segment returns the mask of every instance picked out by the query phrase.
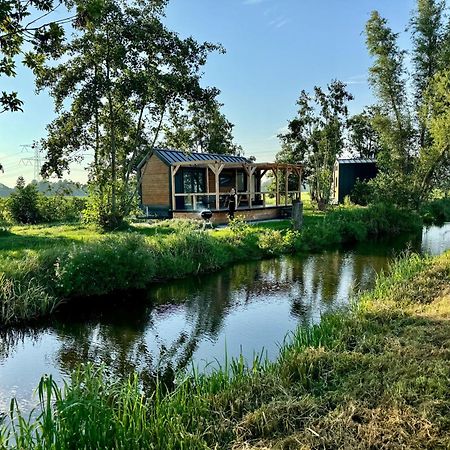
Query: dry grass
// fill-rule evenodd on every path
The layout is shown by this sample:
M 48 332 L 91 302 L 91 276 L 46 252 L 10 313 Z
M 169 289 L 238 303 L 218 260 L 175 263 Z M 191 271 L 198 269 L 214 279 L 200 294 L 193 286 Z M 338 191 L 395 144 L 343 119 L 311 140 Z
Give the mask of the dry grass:
M 406 283 L 397 280 L 387 296 L 374 300 L 373 294 L 363 298 L 364 307 L 342 327 L 341 334 L 332 346 L 310 348 L 291 352 L 279 366 L 280 381 L 286 386 L 287 397 L 277 398 L 246 414 L 236 427 L 233 449 L 429 449 L 450 448 L 450 256 L 446 255 L 434 261 L 426 261 L 425 266 Z

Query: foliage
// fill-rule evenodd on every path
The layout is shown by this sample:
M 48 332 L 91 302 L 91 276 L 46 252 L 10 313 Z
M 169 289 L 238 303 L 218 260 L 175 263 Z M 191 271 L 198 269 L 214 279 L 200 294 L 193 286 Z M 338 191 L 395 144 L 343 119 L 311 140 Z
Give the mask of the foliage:
M 173 114 L 172 123 L 168 126 L 164 126 L 164 143 L 167 147 L 183 150 L 188 152 L 193 151 L 200 151 L 205 153 L 228 154 L 239 154 L 243 151 L 239 145 L 235 144 L 232 132 L 234 125 L 226 119 L 225 115 L 220 110 L 221 104 L 218 103 L 216 99 L 213 99 L 206 103 L 194 103 L 188 106 L 185 111 L 176 110 Z
M 234 243 L 239 243 L 247 237 L 252 231 L 251 227 L 249 225 L 245 220 L 245 219 L 237 215 L 234 219 L 230 220 L 229 224 L 229 228 L 233 236 Z
M 97 216 L 102 226 L 111 229 L 120 227 L 123 219 L 131 210 L 137 191 L 136 185 L 145 172 L 136 173 L 138 164 L 150 155 L 159 139 L 162 127 L 168 113 L 178 111 L 186 104 L 211 101 L 219 93 L 216 89 L 202 88 L 200 84 L 201 70 L 210 52 L 221 48 L 208 42 L 199 44 L 192 38 L 182 39 L 178 34 L 167 29 L 162 20 L 166 0 L 150 0 L 123 3 L 117 0 L 108 0 L 103 3 L 94 24 L 80 23 L 71 41 L 66 43 L 63 54 L 52 63 L 42 67 L 36 72 L 38 89 L 49 89 L 54 100 L 58 117 L 47 127 L 48 137 L 42 142 L 48 156 L 42 170 L 44 175 L 56 174 L 61 177 L 71 162 L 81 160 L 86 151 L 94 155 L 90 170 L 91 193 L 97 203 Z
M 425 203 L 421 206 L 420 213 L 423 218 L 425 224 L 429 225 L 434 224 L 441 225 L 446 222 L 450 222 L 450 198 L 441 198 L 439 199 L 431 200 Z
M 408 82 L 404 61 L 405 51 L 398 47 L 398 35 L 392 31 L 387 22 L 377 11 L 373 12 L 366 26 L 367 46 L 369 53 L 374 59 L 370 72 L 370 81 L 378 100 L 378 113 L 372 118 L 372 126 L 379 135 L 381 146 L 377 160 L 380 171 L 377 181 L 373 184 L 375 196 L 379 199 L 384 198 L 398 205 L 418 207 L 423 201 L 427 200 L 448 172 L 450 166 L 449 147 L 445 137 L 449 135 L 447 127 L 450 104 L 448 100 L 448 77 L 446 73 L 450 60 L 449 29 L 444 24 L 445 1 L 437 0 L 417 0 L 417 7 L 411 21 L 413 71 L 411 75 L 413 88 L 414 103 L 412 108 L 405 87 Z M 401 194 L 398 199 L 392 194 L 397 188 Z
M 348 142 L 350 149 L 350 151 L 360 158 L 376 158 L 381 148 L 380 143 L 380 136 L 373 126 L 373 120 L 376 115 L 379 114 L 376 107 L 367 107 L 359 114 L 354 115 L 349 118 L 347 123 L 348 131 Z
M 49 196 L 39 195 L 38 200 L 38 208 L 40 212 L 40 223 L 47 223 L 64 222 L 68 223 L 73 222 L 79 222 L 81 219 L 81 214 L 84 209 L 86 204 L 86 198 L 70 197 L 61 195 Z
M 35 224 L 41 220 L 38 204 L 39 196 L 35 183 L 31 183 L 26 186 L 23 177 L 19 177 L 16 184 L 16 189 L 10 196 L 8 203 L 9 212 L 14 221 L 24 224 Z
M 257 356 L 248 363 L 241 357 L 211 371 L 207 376 L 194 370 L 189 374 L 179 374 L 171 390 L 158 379 L 151 389 L 142 391 L 134 372 L 126 381 L 112 380 L 104 369 L 82 364 L 61 389 L 50 376 L 43 377 L 38 388 L 40 404 L 29 419 L 22 416 L 17 403 L 13 401 L 9 417 L 0 427 L 0 446 L 7 448 L 57 448 L 63 450 L 76 446 L 86 448 L 162 448 L 166 449 L 249 448 L 297 448 L 300 441 L 308 448 L 363 448 L 388 446 L 392 448 L 447 448 L 450 442 L 447 415 L 449 405 L 447 381 L 450 375 L 447 359 L 450 332 L 447 318 L 449 311 L 445 289 L 450 271 L 450 258 L 448 254 L 436 259 L 407 255 L 392 266 L 389 275 L 379 275 L 374 291 L 361 294 L 350 311 L 341 311 L 322 317 L 320 324 L 300 328 L 281 345 L 278 361 L 271 363 Z
M 23 179 L 19 178 L 15 191 L 10 196 L 10 198 L 0 199 L 0 226 L 7 227 L 10 222 L 26 224 L 63 222 L 73 222 L 80 221 L 82 212 L 86 204 L 86 198 L 70 197 L 61 194 L 59 195 L 47 196 L 38 192 L 36 183 L 25 185 Z
M 363 206 L 367 206 L 373 198 L 373 190 L 371 185 L 366 181 L 357 180 L 351 193 L 350 194 L 350 199 L 352 203 Z
M 0 198 L 0 235 L 9 233 L 8 232 L 9 226 L 8 214 L 9 216 L 7 205 L 7 200 L 5 199 Z
M 337 157 L 342 153 L 344 146 L 344 131 L 348 113 L 347 102 L 353 99 L 352 95 L 346 91 L 346 85 L 339 81 L 333 81 L 325 92 L 319 87 L 314 87 L 314 97 L 312 98 L 303 89 L 297 102 L 298 108 L 297 116 L 288 125 L 288 132 L 279 136 L 283 144 L 282 150 L 277 156 L 277 161 L 294 162 L 301 162 L 306 168 L 305 175 L 309 182 L 312 198 L 318 203 L 319 209 L 323 210 L 329 204 L 332 181 L 333 166 Z

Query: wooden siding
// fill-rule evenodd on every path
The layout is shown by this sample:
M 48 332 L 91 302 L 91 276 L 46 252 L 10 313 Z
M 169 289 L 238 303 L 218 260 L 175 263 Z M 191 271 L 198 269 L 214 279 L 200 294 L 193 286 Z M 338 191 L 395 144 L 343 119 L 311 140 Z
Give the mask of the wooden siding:
M 169 168 L 169 167 L 156 156 L 152 155 L 146 165 L 141 169 L 145 172 L 142 181 L 142 204 L 146 206 L 170 206 Z

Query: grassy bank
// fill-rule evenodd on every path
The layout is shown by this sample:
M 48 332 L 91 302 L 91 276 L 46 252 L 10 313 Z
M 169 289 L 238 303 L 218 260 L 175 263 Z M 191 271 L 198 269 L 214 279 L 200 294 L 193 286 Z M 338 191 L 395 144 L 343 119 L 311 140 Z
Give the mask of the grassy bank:
M 380 276 L 373 291 L 363 295 L 349 313 L 339 313 L 325 317 L 320 325 L 298 331 L 281 350 L 278 361 L 270 363 L 256 359 L 250 367 L 239 359 L 210 375 L 180 376 L 172 391 L 159 384 L 152 392 L 141 392 L 136 374 L 125 383 L 109 380 L 107 374 L 90 366 L 81 367 L 61 391 L 50 379 L 44 377 L 39 387 L 41 401 L 36 422 L 19 418 L 17 408 L 13 408 L 16 425 L 9 436 L 5 427 L 0 428 L 0 445 L 21 448 L 68 449 L 72 448 L 163 449 L 252 449 L 271 448 L 284 449 L 355 448 L 425 449 L 448 448 L 450 444 L 450 367 L 447 362 L 450 345 L 450 258 L 448 254 L 434 259 L 411 256 L 396 263 L 389 276 Z
M 168 221 L 149 227 L 132 227 L 129 231 L 102 236 L 93 230 L 78 226 L 52 227 L 24 227 L 12 230 L 12 234 L 0 237 L 0 262 L 2 270 L 0 288 L 0 318 L 3 325 L 26 322 L 52 313 L 61 301 L 74 301 L 80 297 L 103 295 L 119 290 L 144 288 L 154 282 L 217 270 L 234 262 L 280 255 L 286 253 L 316 251 L 344 244 L 359 242 L 372 238 L 390 237 L 405 233 L 418 232 L 421 227 L 420 217 L 408 212 L 382 206 L 365 208 L 340 208 L 326 214 L 309 212 L 305 216 L 305 225 L 299 233 L 291 231 L 289 221 L 271 223 L 252 226 L 238 220 L 226 229 L 210 232 L 201 232 L 195 222 Z

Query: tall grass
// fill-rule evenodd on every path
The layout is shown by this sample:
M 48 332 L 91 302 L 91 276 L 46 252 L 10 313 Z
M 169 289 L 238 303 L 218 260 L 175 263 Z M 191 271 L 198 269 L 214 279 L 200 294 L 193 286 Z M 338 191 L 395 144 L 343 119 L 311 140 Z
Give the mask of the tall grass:
M 51 313 L 56 309 L 59 303 L 58 299 L 46 292 L 45 288 L 36 283 L 32 278 L 27 282 L 23 283 L 6 278 L 4 274 L 0 274 L 0 314 L 1 322 L 5 325 L 10 325 L 20 321 L 27 321 L 35 319 Z

